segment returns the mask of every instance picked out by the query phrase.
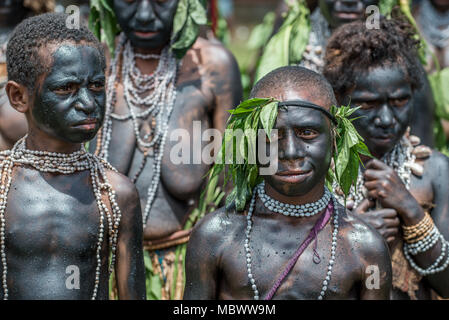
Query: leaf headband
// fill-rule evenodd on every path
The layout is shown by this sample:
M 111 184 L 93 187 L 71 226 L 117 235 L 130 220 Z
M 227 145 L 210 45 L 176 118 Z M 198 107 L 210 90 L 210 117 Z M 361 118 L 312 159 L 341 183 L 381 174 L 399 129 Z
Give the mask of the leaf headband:
M 178 59 L 182 58 L 190 47 L 194 44 L 199 34 L 199 26 L 207 24 L 206 5 L 205 0 L 179 0 L 173 23 L 173 28 L 170 42 L 171 48 Z M 114 56 L 115 46 L 115 37 L 120 31 L 113 8 L 112 0 L 90 0 L 89 28 L 95 34 L 97 38 L 106 43 L 112 56 Z
M 233 110 L 228 110 L 233 115 L 229 118 L 221 147 L 218 153 L 216 162 L 209 172 L 209 180 L 206 191 L 219 174 L 225 171 L 225 185 L 232 181 L 233 189 L 226 199 L 226 208 L 234 204 L 237 211 L 244 210 L 246 203 L 251 197 L 254 187 L 262 181 L 258 165 L 249 162 L 249 150 L 257 145 L 257 135 L 244 135 L 240 142 L 234 141 L 232 131 L 240 129 L 244 131 L 248 129 L 256 130 L 263 129 L 269 138 L 272 128 L 273 130 L 279 107 L 293 106 L 309 108 L 318 110 L 328 117 L 333 123 L 335 131 L 335 150 L 333 156 L 334 166 L 330 168 L 326 178 L 328 187 L 332 187 L 332 182 L 336 181 L 345 195 L 349 194 L 351 185 L 355 185 L 361 160 L 359 154 L 371 156 L 362 138 L 357 132 L 352 123 L 353 119 L 347 118 L 358 109 L 349 106 L 331 107 L 330 112 L 318 105 L 306 101 L 296 100 L 280 102 L 272 98 L 253 98 L 243 102 Z M 243 149 L 243 163 L 229 162 L 226 158 L 226 150 L 230 146 L 234 152 L 238 148 Z

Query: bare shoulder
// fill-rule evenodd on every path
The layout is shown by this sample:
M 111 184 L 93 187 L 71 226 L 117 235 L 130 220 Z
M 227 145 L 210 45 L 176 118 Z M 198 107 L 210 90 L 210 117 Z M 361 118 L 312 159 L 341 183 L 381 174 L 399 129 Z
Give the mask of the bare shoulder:
M 220 246 L 220 244 L 225 242 L 228 237 L 231 237 L 234 232 L 245 218 L 242 214 L 238 214 L 233 210 L 227 210 L 223 207 L 215 211 L 204 216 L 195 226 L 191 234 L 190 242 L 197 242 L 205 244 L 209 246 Z
M 438 177 L 445 176 L 447 177 L 449 174 L 449 158 L 440 152 L 436 150 L 432 150 L 430 156 L 424 159 L 417 160 L 423 165 L 424 171 L 424 175 L 429 176 L 431 181 L 435 181 L 434 179 Z
M 361 258 L 361 262 L 376 260 L 376 257 L 381 258 L 381 257 L 388 258 L 389 254 L 388 246 L 380 234 L 373 228 L 354 215 L 348 210 L 344 209 L 342 205 L 339 211 L 341 212 L 339 217 L 341 230 L 340 234 L 344 236 L 344 241 L 355 255 L 357 258 Z
M 137 190 L 135 186 L 128 177 L 118 172 L 113 170 L 107 169 L 106 172 L 107 177 L 113 189 L 118 197 L 118 201 L 129 203 L 133 201 L 138 201 L 139 198 Z
M 223 46 L 220 42 L 208 40 L 201 37 L 199 37 L 194 44 L 190 50 L 188 51 L 187 55 L 194 55 L 194 58 L 200 59 L 199 62 L 203 67 L 224 68 L 228 68 L 237 66 L 235 58 L 231 52 Z

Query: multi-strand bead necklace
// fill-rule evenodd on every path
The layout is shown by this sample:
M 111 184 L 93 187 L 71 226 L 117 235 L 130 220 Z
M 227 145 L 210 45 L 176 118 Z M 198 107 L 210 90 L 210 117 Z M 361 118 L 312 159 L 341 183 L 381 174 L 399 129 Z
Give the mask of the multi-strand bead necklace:
M 117 54 L 112 61 L 107 86 L 107 95 L 108 99 L 104 124 L 100 135 L 100 149 L 99 156 L 107 160 L 112 132 L 112 120 L 123 121 L 132 121 L 134 133 L 137 141 L 137 145 L 143 153 L 143 158 L 137 172 L 131 180 L 135 183 L 143 170 L 151 151 L 154 158 L 152 179 L 148 188 L 146 205 L 143 214 L 143 223 L 145 227 L 156 194 L 160 179 L 161 165 L 170 117 L 176 101 L 176 86 L 177 74 L 180 64 L 168 47 L 163 49 L 161 55 L 145 54 L 134 53 L 132 45 L 123 33 L 119 36 L 119 42 L 116 50 Z M 124 96 L 129 112 L 126 116 L 114 113 L 114 107 L 116 103 L 116 91 L 117 77 L 120 61 L 121 65 L 121 78 L 123 82 Z M 157 68 L 153 74 L 147 75 L 141 73 L 136 64 L 135 58 L 147 60 L 154 59 L 160 59 Z M 154 124 L 151 133 L 146 135 L 142 139 L 139 129 L 139 120 L 149 121 Z M 138 112 L 135 110 L 143 110 Z
M 247 221 L 245 244 L 244 245 L 248 278 L 256 301 L 260 299 L 260 294 L 252 270 L 252 256 L 250 246 L 250 238 L 253 225 L 252 217 L 254 212 L 256 198 L 258 195 L 265 207 L 271 211 L 290 216 L 298 217 L 313 216 L 319 213 L 328 205 L 332 198 L 334 211 L 333 218 L 333 223 L 334 227 L 332 235 L 331 255 L 327 269 L 327 273 L 322 285 L 318 299 L 322 300 L 324 297 L 331 279 L 332 269 L 335 262 L 335 255 L 336 251 L 338 230 L 339 226 L 338 221 L 338 213 L 336 200 L 326 188 L 322 198 L 313 203 L 302 205 L 291 205 L 280 202 L 272 198 L 265 193 L 265 181 L 256 186 L 253 192 L 253 195 L 250 201 L 248 212 L 246 217 Z M 288 209 L 292 209 L 294 211 L 289 211 Z M 314 208 L 311 210 L 308 208 Z
M 2 280 L 4 299 L 8 299 L 6 246 L 5 248 L 6 211 L 8 194 L 12 181 L 12 174 L 14 166 L 30 166 L 39 171 L 44 172 L 66 174 L 89 170 L 94 194 L 99 211 L 99 223 L 96 253 L 96 264 L 95 281 L 92 296 L 93 301 L 97 296 L 100 278 L 101 260 L 101 250 L 105 234 L 105 216 L 108 224 L 108 233 L 109 247 L 111 250 L 111 261 L 109 267 L 109 275 L 112 271 L 115 264 L 115 260 L 119 227 L 121 218 L 121 212 L 116 199 L 116 194 L 108 180 L 106 170 L 115 170 L 110 164 L 94 155 L 87 153 L 82 147 L 79 151 L 68 154 L 43 151 L 28 150 L 25 146 L 26 136 L 17 142 L 11 150 L 0 152 L 0 170 L 1 174 L 0 189 L 0 253 L 3 267 Z M 102 198 L 102 190 L 107 193 L 108 199 L 112 212 L 108 209 L 107 205 Z

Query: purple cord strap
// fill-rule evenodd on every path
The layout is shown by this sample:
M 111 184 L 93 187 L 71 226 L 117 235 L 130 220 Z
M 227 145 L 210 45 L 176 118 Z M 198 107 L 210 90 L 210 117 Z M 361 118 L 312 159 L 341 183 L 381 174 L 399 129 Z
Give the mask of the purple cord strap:
M 319 263 L 321 260 L 316 250 L 317 246 L 317 236 L 320 231 L 325 227 L 331 216 L 334 208 L 331 200 L 330 201 L 325 212 L 317 221 L 307 237 L 289 261 L 285 269 L 266 296 L 265 296 L 264 300 L 271 300 L 283 281 L 287 276 L 296 263 L 299 258 L 311 242 L 315 239 L 314 249 L 314 257 L 313 259 L 314 263 Z M 314 260 L 316 256 L 318 258 L 318 262 Z

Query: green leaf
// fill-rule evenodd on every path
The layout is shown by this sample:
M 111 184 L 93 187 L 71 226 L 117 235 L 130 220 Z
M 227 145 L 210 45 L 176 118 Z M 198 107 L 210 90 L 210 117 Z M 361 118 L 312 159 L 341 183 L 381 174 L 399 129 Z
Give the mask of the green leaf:
M 308 20 L 309 11 L 304 0 L 298 0 L 285 2 L 288 6 L 287 14 L 282 25 L 277 33 L 271 38 L 266 46 L 258 64 L 255 80 L 256 82 L 269 72 L 279 67 L 285 66 L 299 62 L 307 45 L 310 32 L 309 18 Z
M 292 28 L 291 24 L 281 28 L 279 32 L 272 37 L 265 48 L 265 49 L 260 60 L 259 66 L 256 72 L 255 82 L 256 82 L 268 73 L 273 70 L 279 67 L 286 66 L 289 64 L 289 48 L 290 36 Z
M 362 142 L 358 142 L 355 149 L 359 154 L 364 155 L 369 157 L 373 157 L 369 151 L 368 147 Z
M 207 24 L 207 17 L 205 7 L 202 1 L 196 0 L 180 0 L 178 4 L 177 11 L 174 18 L 172 36 L 172 43 L 171 48 L 178 59 L 182 58 L 195 42 L 199 34 L 199 25 Z
M 436 107 L 435 111 L 438 117 L 449 120 L 449 66 L 428 76 L 429 80 L 432 90 Z
M 203 25 L 207 24 L 207 16 L 205 7 L 203 6 L 199 0 L 190 0 L 189 13 L 195 23 L 199 25 Z
M 175 38 L 178 37 L 178 33 L 182 30 L 185 25 L 187 21 L 188 13 L 188 0 L 179 0 L 177 8 L 173 22 L 172 37 L 173 39 L 177 39 Z
M 241 108 L 237 109 L 232 109 L 228 110 L 229 113 L 233 115 L 236 115 L 244 113 L 251 113 L 252 111 L 251 109 Z
M 277 117 L 278 109 L 278 102 L 272 102 L 262 108 L 260 115 L 260 119 L 263 127 L 268 137 L 271 139 L 271 131 L 274 126 Z
M 390 14 L 394 6 L 397 5 L 397 0 L 380 0 L 379 2 L 379 6 L 380 12 L 382 15 L 386 16 Z
M 264 46 L 268 41 L 273 31 L 274 24 L 275 18 L 275 12 L 268 12 L 264 17 L 262 23 L 253 28 L 248 41 L 248 48 L 255 50 L 260 48 Z
M 199 32 L 199 28 L 197 24 L 193 21 L 192 17 L 188 16 L 187 19 L 186 23 L 179 35 L 179 38 L 171 46 L 172 50 L 178 50 L 178 52 L 183 51 L 187 51 L 193 44 L 195 42 Z
M 273 98 L 254 98 L 244 101 L 237 106 L 236 109 L 244 108 L 246 109 L 256 107 L 267 103 L 273 100 Z
M 296 64 L 300 62 L 303 54 L 309 41 L 310 29 L 311 29 L 309 21 L 309 10 L 306 5 L 302 5 L 298 7 L 298 12 L 295 21 L 293 22 L 291 38 L 290 43 L 290 51 L 289 64 L 295 63 Z
M 236 187 L 234 187 L 231 192 L 226 198 L 225 205 L 225 207 L 229 209 L 234 203 L 236 198 L 237 192 L 237 191 Z

